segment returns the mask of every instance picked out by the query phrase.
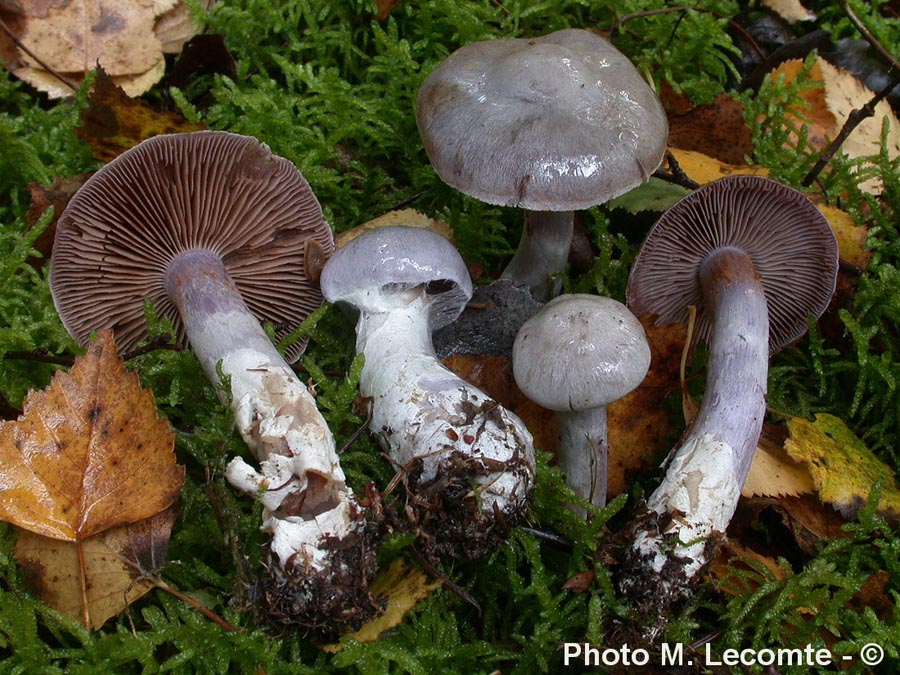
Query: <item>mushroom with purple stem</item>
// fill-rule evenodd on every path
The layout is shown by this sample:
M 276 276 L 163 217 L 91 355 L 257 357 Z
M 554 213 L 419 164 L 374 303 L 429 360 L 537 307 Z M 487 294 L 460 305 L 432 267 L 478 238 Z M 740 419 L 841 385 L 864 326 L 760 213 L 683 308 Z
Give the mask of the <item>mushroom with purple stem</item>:
M 607 406 L 636 388 L 647 374 L 651 359 L 650 347 L 641 323 L 623 304 L 610 298 L 586 294 L 565 294 L 552 300 L 521 326 L 513 347 L 513 372 L 517 385 L 527 397 L 545 408 L 557 411 L 560 443 L 557 460 L 566 477 L 566 481 L 578 496 L 601 508 L 606 503 L 608 470 Z
M 428 553 L 471 557 L 488 552 L 525 513 L 534 482 L 535 461 L 531 435 L 519 419 L 481 391 L 454 374 L 437 360 L 431 343 L 431 331 L 456 319 L 473 291 L 467 268 L 453 245 L 441 235 L 418 227 L 388 226 L 362 234 L 335 252 L 322 270 L 321 287 L 326 299 L 349 307 L 358 314 L 356 350 L 366 358 L 359 382 L 360 395 L 372 399 L 369 427 L 404 478 L 409 500 L 407 513 L 422 535 Z
M 529 287 L 542 302 L 558 294 L 572 239 L 574 211 L 601 204 L 641 184 L 663 160 L 669 128 L 661 102 L 630 61 L 608 41 L 588 29 L 564 29 L 535 39 L 502 39 L 471 43 L 455 51 L 424 80 L 416 99 L 417 124 L 433 168 L 445 183 L 486 203 L 526 208 L 526 219 L 518 249 L 501 276 L 516 285 Z
M 262 528 L 271 534 L 270 554 L 273 562 L 262 585 L 270 619 L 288 624 L 355 626 L 374 612 L 375 605 L 367 589 L 375 568 L 373 536 L 365 514 L 345 480 L 330 431 L 309 392 L 269 339 L 260 321 L 274 323 L 277 336 L 292 331 L 323 300 L 316 281 L 324 260 L 333 248 L 333 237 L 311 188 L 295 166 L 253 138 L 224 132 L 198 132 L 157 136 L 125 152 L 94 174 L 72 198 L 59 221 L 52 255 L 50 285 L 56 307 L 68 331 L 83 344 L 94 329 L 113 328 L 121 349 L 129 349 L 146 336 L 144 302 L 149 300 L 159 315 L 170 319 L 182 341 L 185 337 L 222 399 L 230 402 L 237 428 L 259 462 L 258 471 L 238 457 L 229 464 L 225 475 L 236 488 L 259 496 L 264 508 Z M 297 358 L 306 344 L 300 342 L 288 350 L 288 359 Z
M 695 335 L 709 345 L 706 388 L 698 415 L 671 456 L 664 479 L 647 501 L 647 518 L 638 519 L 623 587 L 635 592 L 646 591 L 647 597 L 658 604 L 661 592 L 673 599 L 679 599 L 711 558 L 715 535 L 723 533 L 731 520 L 754 454 L 765 415 L 769 356 L 805 334 L 809 317 L 818 318 L 829 304 L 835 288 L 838 265 L 837 243 L 827 220 L 803 194 L 768 178 L 741 175 L 720 179 L 698 189 L 665 212 L 647 235 L 633 266 L 627 289 L 627 304 L 637 314 L 657 315 L 657 323 L 686 322 L 689 305 L 697 308 Z M 662 530 L 652 524 L 666 522 Z

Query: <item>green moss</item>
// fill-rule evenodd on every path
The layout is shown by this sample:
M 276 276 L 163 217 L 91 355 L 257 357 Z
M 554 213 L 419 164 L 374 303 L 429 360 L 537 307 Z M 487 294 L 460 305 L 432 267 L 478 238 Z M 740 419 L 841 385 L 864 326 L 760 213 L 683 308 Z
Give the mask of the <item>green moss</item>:
M 564 672 L 559 646 L 565 640 L 615 644 L 630 601 L 618 594 L 601 548 L 632 511 L 641 488 L 652 489 L 653 477 L 637 476 L 638 485 L 586 523 L 565 506 L 575 498 L 541 452 L 532 525 L 572 542 L 565 547 L 521 530 L 483 562 L 446 562 L 440 572 L 464 589 L 478 607 L 444 587 L 376 643 L 349 643 L 337 656 L 324 655 L 305 635 L 270 636 L 257 627 L 252 584 L 264 549 L 258 504 L 231 491 L 221 475 L 230 456 L 248 453 L 192 354 L 158 349 L 131 362 L 176 430 L 176 453 L 188 472 L 163 578 L 245 630 L 229 634 L 177 599 L 155 590 L 97 632 L 90 634 L 29 596 L 12 556 L 13 529 L 0 526 L 0 673 L 417 673 Z M 610 30 L 611 39 L 658 85 L 664 82 L 698 102 L 710 100 L 733 79 L 727 21 L 742 5 L 724 0 L 694 1 L 681 10 L 661 0 L 629 0 L 612 4 L 573 0 L 443 0 L 401 3 L 382 21 L 371 2 L 219 0 L 205 17 L 210 31 L 222 34 L 236 61 L 236 77 L 204 76 L 171 93 L 180 109 L 208 126 L 257 136 L 302 168 L 336 231 L 343 231 L 415 196 L 413 205 L 450 223 L 462 253 L 491 273 L 502 268 L 517 243 L 522 220 L 519 210 L 483 205 L 443 185 L 429 165 L 415 126 L 414 102 L 419 83 L 451 50 L 476 40 L 537 35 L 573 25 Z M 834 413 L 895 469 L 900 465 L 900 408 L 898 356 L 900 352 L 900 163 L 884 152 L 856 163 L 837 156 L 821 174 L 821 191 L 870 226 L 871 261 L 844 308 L 772 362 L 769 397 L 772 408 L 795 414 Z M 882 593 L 896 603 L 900 589 L 900 545 L 891 527 L 869 510 L 838 541 L 824 543 L 818 555 L 782 561 L 783 579 L 761 566 L 736 571 L 742 594 L 732 597 L 705 586 L 670 626 L 668 638 L 689 643 L 721 630 L 717 648 L 827 643 L 837 654 L 854 653 L 867 641 L 882 644 L 896 664 L 899 650 L 894 610 L 879 612 L 853 604 L 854 595 L 875 572 L 889 573 Z M 90 170 L 97 165 L 74 132 L 86 92 L 65 103 L 50 103 L 0 72 L 0 279 L 0 393 L 19 406 L 29 388 L 43 388 L 57 367 L 7 355 L 42 348 L 53 354 L 77 351 L 54 311 L 45 271 L 28 265 L 37 235 L 51 222 L 49 212 L 34 227 L 26 221 L 29 184 Z M 353 322 L 329 305 L 297 332 L 310 340 L 298 369 L 312 384 L 340 447 L 350 442 L 341 459 L 351 485 L 359 491 L 370 481 L 383 489 L 395 473 L 366 434 L 355 436 L 365 417 L 353 404 L 363 359 L 354 355 Z M 753 135 L 753 160 L 770 168 L 775 177 L 797 187 L 818 156 L 802 135 L 791 137 L 784 113 L 813 84 L 803 73 L 790 84 L 768 78 L 758 92 L 741 93 Z M 583 221 L 598 254 L 590 271 L 564 279 L 566 290 L 607 294 L 621 299 L 642 232 L 626 230 L 620 210 L 591 209 Z M 872 5 L 851 0 L 858 13 L 895 53 L 900 48 L 896 20 Z M 886 190 L 879 199 L 857 188 L 859 166 L 882 175 Z M 837 8 L 824 7 L 819 24 L 841 36 L 854 31 Z M 384 564 L 397 555 L 413 557 L 412 538 L 394 533 L 382 554 Z M 586 593 L 563 589 L 565 581 L 578 572 L 594 573 Z M 170 328 L 151 317 L 156 334 Z

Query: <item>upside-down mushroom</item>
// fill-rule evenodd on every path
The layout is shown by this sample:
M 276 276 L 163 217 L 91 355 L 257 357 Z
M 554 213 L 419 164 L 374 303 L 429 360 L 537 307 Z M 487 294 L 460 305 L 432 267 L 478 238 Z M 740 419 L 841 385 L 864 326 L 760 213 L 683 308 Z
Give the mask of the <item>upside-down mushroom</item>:
M 709 345 L 706 386 L 700 412 L 671 456 L 664 479 L 647 501 L 648 515 L 662 516 L 641 519 L 632 550 L 633 562 L 623 585 L 631 589 L 643 588 L 651 598 L 664 591 L 677 598 L 711 559 L 714 535 L 726 532 L 755 452 L 765 414 L 769 355 L 800 338 L 806 331 L 809 317 L 818 318 L 830 302 L 836 283 L 838 252 L 835 237 L 826 219 L 803 194 L 768 178 L 741 175 L 721 179 L 697 189 L 665 212 L 646 237 L 632 269 L 627 290 L 628 306 L 637 314 L 658 315 L 657 323 L 686 322 L 689 306 L 697 307 L 696 336 Z
M 149 299 L 159 315 L 170 318 L 180 337 L 187 340 L 222 399 L 230 401 L 237 428 L 260 464 L 257 470 L 238 457 L 228 465 L 226 476 L 235 487 L 259 497 L 264 507 L 262 528 L 271 534 L 269 573 L 262 586 L 272 619 L 289 624 L 355 626 L 374 611 L 367 587 L 374 573 L 374 553 L 365 514 L 345 480 L 330 431 L 309 392 L 269 339 L 260 322 L 275 323 L 277 336 L 293 330 L 323 299 L 315 281 L 323 260 L 333 249 L 332 235 L 312 190 L 295 166 L 252 138 L 221 131 L 156 136 L 132 148 L 96 172 L 73 197 L 60 219 L 54 243 L 50 281 L 54 301 L 66 328 L 83 344 L 94 329 L 113 328 L 121 349 L 129 349 L 146 336 L 144 302 Z M 300 343 L 288 351 L 288 358 L 296 358 L 305 346 Z

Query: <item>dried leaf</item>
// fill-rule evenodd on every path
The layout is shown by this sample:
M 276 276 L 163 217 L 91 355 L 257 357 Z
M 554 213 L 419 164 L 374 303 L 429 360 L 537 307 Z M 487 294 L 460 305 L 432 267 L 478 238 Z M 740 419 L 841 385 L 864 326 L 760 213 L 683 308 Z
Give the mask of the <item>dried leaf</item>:
M 69 372 L 57 372 L 47 389 L 29 394 L 20 419 L 0 424 L 0 517 L 34 533 L 67 541 L 81 541 L 118 525 L 139 521 L 156 515 L 175 501 L 184 477 L 184 468 L 175 463 L 173 434 L 167 422 L 159 418 L 150 392 L 142 389 L 136 375 L 127 371 L 117 351 L 111 331 L 101 331 L 83 356 L 79 357 Z
M 99 63 L 130 96 L 136 96 L 147 90 L 161 78 L 165 69 L 163 49 L 177 50 L 188 36 L 183 14 L 186 10 L 184 3 L 177 0 L 133 0 L 125 3 L 114 0 L 71 0 L 67 2 L 37 2 L 24 5 L 24 13 L 19 19 L 18 38 L 28 51 L 18 50 L 9 67 L 14 74 L 55 98 L 71 95 L 72 89 L 60 80 L 60 75 L 77 84 Z
M 742 490 L 742 495 L 746 497 L 771 496 L 795 496 L 815 492 L 815 486 L 806 464 L 794 460 L 785 452 L 783 445 L 763 434 L 759 441 L 748 476 Z
M 629 486 L 628 477 L 630 473 L 647 467 L 648 463 L 654 462 L 662 449 L 670 429 L 670 420 L 665 401 L 676 390 L 682 350 L 686 337 L 686 328 L 678 323 L 655 327 L 650 316 L 641 318 L 651 350 L 651 365 L 647 375 L 639 387 L 608 407 L 609 476 L 608 481 L 608 496 L 612 497 L 627 490 Z
M 733 596 L 748 592 L 747 581 L 743 577 L 736 575 L 737 570 L 764 569 L 773 579 L 784 580 L 785 572 L 778 564 L 774 558 L 761 554 L 728 537 L 722 542 L 717 556 L 710 565 L 708 574 L 715 580 L 718 589 Z
M 87 627 L 97 629 L 110 618 L 118 614 L 156 585 L 145 573 L 160 567 L 165 561 L 166 551 L 175 517 L 175 510 L 171 508 L 153 517 L 133 524 L 121 525 L 89 538 L 80 544 L 62 541 L 20 530 L 14 552 L 16 558 L 23 571 L 26 584 L 40 599 L 63 614 L 81 619 Z M 82 607 L 86 597 L 87 608 Z
M 576 593 L 583 593 L 589 590 L 595 578 L 595 572 L 590 570 L 576 573 L 567 579 L 562 586 L 562 589 L 566 590 L 570 590 Z
M 342 247 L 360 235 L 372 230 L 388 226 L 401 226 L 423 228 L 436 232 L 453 242 L 453 234 L 451 228 L 446 222 L 434 219 L 412 208 L 405 208 L 391 211 L 359 225 L 349 230 L 340 233 L 335 236 L 335 249 Z
M 81 115 L 82 126 L 76 129 L 76 135 L 92 147 L 94 157 L 107 162 L 144 140 L 157 135 L 202 130 L 205 126 L 188 121 L 178 114 L 170 112 L 157 112 L 140 100 L 130 98 L 104 70 L 100 69 L 93 83 L 87 106 Z
M 853 518 L 858 510 L 864 505 L 875 482 L 880 483 L 882 491 L 878 509 L 882 514 L 893 519 L 900 517 L 900 491 L 897 487 L 893 471 L 873 454 L 859 438 L 837 417 L 826 414 L 817 414 L 814 423 L 801 418 L 791 418 L 787 423 L 790 435 L 785 444 L 785 451 L 796 460 L 806 462 L 821 500 L 832 505 L 846 518 Z
M 806 104 L 788 110 L 785 117 L 797 126 L 807 125 L 810 142 L 818 149 L 825 149 L 833 138 L 837 136 L 853 110 L 861 109 L 876 95 L 850 72 L 836 67 L 818 57 L 809 73 L 810 81 L 821 82 L 822 87 L 805 91 L 801 97 Z M 900 122 L 885 99 L 875 107 L 875 114 L 858 125 L 840 147 L 840 151 L 852 159 L 879 153 L 883 120 L 887 119 L 890 126 L 887 143 L 887 153 L 893 160 L 900 156 Z M 783 63 L 773 72 L 773 76 L 782 75 L 786 82 L 791 82 L 804 65 L 799 60 L 790 60 Z M 864 191 L 877 192 L 882 189 L 881 178 L 876 176 L 863 182 L 859 185 Z
M 816 14 L 805 8 L 799 0 L 761 0 L 761 4 L 780 16 L 789 23 L 795 23 L 803 21 L 811 21 L 816 19 Z
M 712 103 L 701 105 L 677 114 L 669 113 L 669 144 L 684 150 L 696 151 L 730 164 L 741 164 L 753 151 L 750 129 L 745 120 L 742 103 L 731 95 L 723 93 L 718 95 Z
M 701 185 L 726 176 L 741 174 L 768 176 L 769 172 L 767 168 L 751 165 L 729 164 L 699 152 L 670 147 L 669 151 L 677 161 L 680 167 L 689 178 Z
M 380 573 L 370 587 L 371 593 L 377 597 L 386 597 L 387 603 L 384 613 L 369 622 L 357 631 L 343 636 L 341 643 L 323 645 L 322 650 L 331 653 L 338 653 L 343 647 L 343 640 L 350 639 L 360 642 L 372 642 L 387 630 L 401 623 L 405 615 L 419 603 L 442 585 L 440 581 L 429 582 L 427 576 L 420 571 L 410 566 L 400 557 L 393 561 L 388 569 Z

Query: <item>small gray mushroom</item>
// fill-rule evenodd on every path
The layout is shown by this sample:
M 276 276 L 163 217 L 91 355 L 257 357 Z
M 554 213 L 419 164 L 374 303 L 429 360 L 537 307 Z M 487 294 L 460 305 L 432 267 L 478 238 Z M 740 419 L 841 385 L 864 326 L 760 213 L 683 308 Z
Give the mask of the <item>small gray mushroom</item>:
M 646 530 L 646 518 L 632 548 L 638 564 L 623 585 L 643 588 L 654 597 L 665 587 L 677 596 L 706 565 L 714 548 L 708 538 L 724 532 L 734 512 L 757 445 L 765 413 L 769 356 L 804 335 L 809 317 L 818 318 L 830 302 L 836 284 L 838 253 L 835 237 L 826 219 L 804 195 L 771 179 L 754 176 L 733 176 L 705 185 L 675 204 L 660 218 L 643 243 L 632 270 L 627 290 L 628 306 L 637 314 L 657 314 L 657 323 L 687 322 L 688 306 L 697 307 L 696 334 L 709 345 L 706 388 L 699 414 L 670 458 L 665 477 L 646 503 L 649 513 L 675 515 L 665 532 Z
M 444 182 L 472 197 L 491 204 L 517 206 L 528 209 L 519 247 L 502 276 L 519 285 L 531 287 L 537 299 L 545 300 L 559 293 L 558 276 L 564 269 L 572 239 L 574 210 L 588 208 L 623 194 L 646 180 L 662 161 L 668 134 L 667 120 L 660 101 L 629 60 L 608 41 L 587 29 L 565 29 L 537 38 L 491 40 L 469 44 L 455 51 L 426 78 L 418 93 L 416 106 L 418 127 L 434 169 Z
M 585 294 L 567 294 L 553 299 L 521 327 L 513 346 L 513 371 L 516 382 L 524 394 L 540 405 L 558 412 L 560 441 L 558 463 L 575 493 L 598 507 L 606 504 L 608 471 L 607 406 L 636 388 L 645 377 L 651 361 L 650 349 L 642 326 L 636 317 L 621 303 L 609 298 Z
M 323 269 L 320 285 L 327 300 L 348 306 L 358 314 L 356 351 L 366 357 L 359 385 L 361 395 L 372 398 L 369 427 L 402 475 L 410 497 L 409 513 L 425 538 L 428 553 L 470 556 L 486 553 L 525 512 L 534 482 L 535 459 L 531 436 L 520 419 L 439 363 L 431 343 L 431 331 L 456 319 L 473 291 L 467 268 L 453 245 L 439 234 L 420 228 L 391 226 L 364 233 L 334 253 Z

